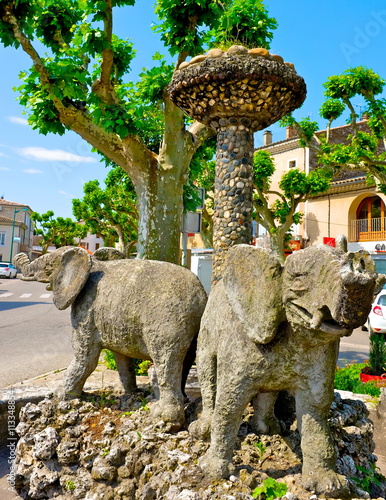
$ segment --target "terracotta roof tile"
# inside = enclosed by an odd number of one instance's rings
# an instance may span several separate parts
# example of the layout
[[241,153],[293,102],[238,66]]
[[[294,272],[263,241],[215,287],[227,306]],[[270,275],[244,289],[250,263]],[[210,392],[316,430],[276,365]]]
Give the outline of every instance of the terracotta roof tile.
[[2,198],[0,198],[0,205],[11,206],[16,206],[25,207],[30,209],[30,207],[28,205],[19,203],[6,200]]
[[7,223],[11,223],[12,221],[12,219],[7,217],[3,216],[0,215],[0,223],[2,222]]

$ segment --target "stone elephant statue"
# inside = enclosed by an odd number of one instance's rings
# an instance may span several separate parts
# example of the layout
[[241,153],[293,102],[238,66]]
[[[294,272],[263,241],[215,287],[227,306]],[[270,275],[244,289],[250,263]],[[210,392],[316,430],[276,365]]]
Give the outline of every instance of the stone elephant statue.
[[333,497],[348,493],[347,479],[335,472],[336,457],[327,426],[327,417],[333,397],[333,385],[340,338],[351,334],[353,329],[363,324],[370,310],[377,276],[372,259],[366,252],[348,253],[326,246],[311,247],[293,253],[282,266],[274,256],[261,249],[246,245],[237,245],[229,251],[223,279],[212,289],[202,320],[198,340],[197,363],[203,401],[203,410],[200,418],[191,424],[189,430],[195,437],[211,439],[210,447],[200,463],[206,473],[215,478],[226,477],[233,472],[232,455],[243,412],[249,402],[253,401],[254,410],[253,425],[255,432],[266,434],[280,432],[280,424],[274,413],[274,404],[279,391],[287,390],[294,394],[303,458],[303,481],[306,488]]
[[14,263],[27,278],[49,283],[48,289],[53,290],[53,301],[58,309],[64,309],[71,305],[72,341],[75,357],[67,369],[64,380],[65,397],[79,397],[86,380],[96,367],[101,350],[107,348],[114,352],[120,378],[126,392],[132,392],[136,387],[132,358],[153,360],[159,387],[159,400],[152,410],[156,416],[172,423],[176,429],[184,425],[184,412],[182,388],[185,384],[188,372],[195,358],[196,339],[207,298],[206,293],[197,277],[189,270],[167,262],[121,259],[121,254],[113,249],[100,249],[91,256],[81,247],[62,247],[31,262],[25,254],[15,255]]

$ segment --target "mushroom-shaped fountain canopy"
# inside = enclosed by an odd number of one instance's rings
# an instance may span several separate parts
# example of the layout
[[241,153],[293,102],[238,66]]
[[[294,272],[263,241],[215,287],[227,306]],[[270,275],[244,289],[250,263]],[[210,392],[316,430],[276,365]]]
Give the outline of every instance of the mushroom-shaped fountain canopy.
[[206,125],[216,129],[221,125],[220,120],[238,119],[251,130],[257,131],[265,128],[301,105],[306,97],[306,86],[304,80],[296,72],[292,64],[284,62],[280,56],[270,54],[266,49],[260,48],[249,50],[241,46],[232,46],[226,53],[219,49],[212,49],[206,55],[197,56],[188,62],[181,63],[169,86],[169,94],[172,101],[190,116]]

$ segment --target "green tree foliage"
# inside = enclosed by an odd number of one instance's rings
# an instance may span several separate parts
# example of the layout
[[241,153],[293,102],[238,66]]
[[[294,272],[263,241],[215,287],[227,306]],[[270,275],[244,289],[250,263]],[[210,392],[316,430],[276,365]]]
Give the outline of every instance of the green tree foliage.
[[273,31],[277,26],[277,20],[269,17],[262,0],[186,0],[182,3],[178,0],[158,0],[156,11],[162,22],[153,29],[161,34],[161,39],[168,48],[171,55],[177,55],[181,58],[184,54],[192,56],[202,53],[206,48],[226,44],[240,43],[249,47],[256,46],[269,48],[269,43],[273,36]]
[[31,213],[31,218],[34,222],[35,229],[34,232],[42,237],[39,241],[39,245],[43,248],[42,252],[43,254],[47,253],[49,247],[53,245],[57,248],[69,245],[78,245],[81,239],[86,236],[87,230],[85,227],[75,222],[70,218],[64,218],[60,217],[54,218],[54,211],[48,211],[42,214],[35,212]]
[[286,235],[293,224],[299,224],[302,220],[303,214],[297,210],[300,203],[304,202],[310,196],[327,191],[329,187],[332,175],[328,169],[318,169],[307,174],[297,169],[292,169],[282,175],[279,185],[280,191],[271,190],[271,182],[275,169],[274,161],[271,155],[266,150],[259,150],[254,153],[254,196],[253,200],[256,222],[264,227],[270,235],[271,248],[280,260],[284,261],[284,251]]
[[251,48],[256,45],[256,40],[260,40],[260,47],[268,48],[273,37],[273,30],[277,28],[277,20],[269,17],[262,0],[235,0],[232,2],[228,2],[228,7],[219,18],[218,26],[209,33],[213,38],[212,44],[222,46],[228,47],[234,43],[240,43],[245,46]]
[[[384,92],[386,81],[370,69],[361,66],[359,67],[351,68],[339,75],[330,76],[324,85],[326,100],[320,108],[320,116],[327,121],[326,133],[315,135],[318,125],[307,118],[297,122],[292,116],[287,116],[281,123],[285,126],[290,125],[294,126],[299,136],[299,142],[304,147],[308,147],[316,153],[319,164],[328,167],[334,174],[343,169],[361,170],[366,172],[371,180],[377,182],[382,192],[386,193],[386,99],[378,96]],[[331,124],[345,112],[349,113],[347,123],[351,125],[352,132],[345,143],[331,143]],[[368,132],[358,127],[358,120],[362,118],[356,113],[353,101],[356,97],[364,100],[366,121],[368,128]]]
[[138,218],[138,214],[136,206],[136,195],[131,181],[125,172],[117,167],[111,170],[106,177],[104,190],[100,185],[99,180],[93,180],[84,184],[84,197],[81,199],[75,199],[72,201],[73,207],[73,213],[78,221],[82,220],[89,231],[93,234],[98,234],[103,238],[105,246],[115,246],[128,257],[137,242]]
[[[29,110],[29,122],[33,128],[44,134],[52,133],[63,134],[68,130],[74,131],[91,144],[96,151],[102,155],[108,165],[118,165],[129,175],[137,195],[139,215],[138,253],[142,257],[178,262],[181,218],[183,209],[183,187],[187,179],[191,160],[204,141],[215,133],[201,124],[188,122],[183,113],[169,100],[165,89],[174,71],[173,65],[167,64],[160,54],[155,54],[156,66],[141,73],[139,83],[129,83],[127,77],[135,51],[131,42],[117,37],[113,32],[113,18],[121,7],[129,8],[135,0],[100,0],[93,2],[86,0],[0,0],[0,40],[4,45],[19,48],[29,55],[33,67],[21,73],[23,83],[19,88],[21,104]],[[276,22],[268,16],[261,0],[184,0],[158,0],[155,8],[161,23],[155,27],[170,52],[177,60],[177,65],[223,38],[252,45],[268,47]]]

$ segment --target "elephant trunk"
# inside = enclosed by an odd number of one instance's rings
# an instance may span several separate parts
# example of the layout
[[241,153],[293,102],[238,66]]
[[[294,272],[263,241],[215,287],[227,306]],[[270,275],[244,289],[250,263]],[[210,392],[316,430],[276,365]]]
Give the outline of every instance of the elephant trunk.
[[374,263],[367,252],[359,251],[360,252],[346,254],[345,262],[341,271],[341,278],[343,287],[338,309],[337,316],[342,323],[348,325],[352,328],[356,328],[364,324],[371,309],[377,278]]
[[12,262],[15,267],[21,270],[23,277],[24,278],[28,278],[33,279],[33,272],[31,269],[31,263],[29,257],[24,253],[18,253],[12,260]]
[[14,265],[21,270],[22,274],[25,279],[46,283],[50,283],[50,277],[56,262],[59,261],[64,252],[72,247],[61,247],[54,252],[45,254],[39,257],[31,262],[26,254],[20,253],[15,256],[13,260]]

